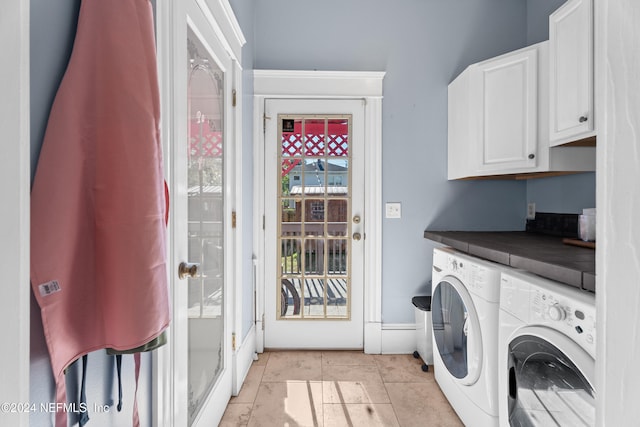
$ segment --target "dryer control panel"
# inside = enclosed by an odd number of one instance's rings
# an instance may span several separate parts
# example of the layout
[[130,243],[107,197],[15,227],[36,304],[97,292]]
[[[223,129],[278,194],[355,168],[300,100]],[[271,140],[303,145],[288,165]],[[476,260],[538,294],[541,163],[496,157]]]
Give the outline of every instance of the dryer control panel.
[[434,268],[440,270],[443,276],[451,275],[459,279],[470,292],[490,302],[498,303],[500,290],[500,267],[491,262],[459,253],[449,248],[437,248],[434,250],[433,263]]
[[502,274],[501,308],[516,316],[529,325],[537,325],[549,327],[559,331],[566,335],[582,346],[591,356],[595,355],[596,326],[595,309],[595,296],[587,292],[572,288],[567,285],[542,278],[528,273],[515,272]]

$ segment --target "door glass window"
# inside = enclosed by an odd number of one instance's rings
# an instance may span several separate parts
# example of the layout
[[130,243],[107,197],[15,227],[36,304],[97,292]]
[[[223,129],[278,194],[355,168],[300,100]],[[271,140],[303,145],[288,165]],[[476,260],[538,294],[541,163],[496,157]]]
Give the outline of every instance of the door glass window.
[[467,327],[468,311],[458,292],[449,282],[443,281],[438,284],[432,297],[432,321],[434,338],[441,358],[448,371],[456,378],[464,378],[468,375],[467,352]]
[[224,157],[223,146],[223,88],[224,74],[195,34],[190,28],[188,34],[188,147],[188,223],[189,261],[201,264],[199,277],[189,279],[188,316],[189,373],[188,377],[189,401],[189,424],[193,422],[223,368],[223,330],[223,301],[224,267],[223,176]]
[[350,231],[351,192],[350,187],[351,177],[349,145],[352,115],[325,116],[313,115],[278,115],[280,140],[279,157],[279,226],[279,263],[277,319],[350,319],[351,248]]
[[523,335],[513,340],[509,346],[509,418],[511,426],[595,426],[595,397],[593,388],[577,367],[562,351],[544,339],[529,335]]

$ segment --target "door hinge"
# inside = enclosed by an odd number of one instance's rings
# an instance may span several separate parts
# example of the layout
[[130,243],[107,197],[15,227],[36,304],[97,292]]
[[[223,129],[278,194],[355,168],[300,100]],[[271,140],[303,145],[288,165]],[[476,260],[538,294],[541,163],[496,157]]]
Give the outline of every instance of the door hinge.
[[237,225],[237,216],[236,211],[232,211],[231,216],[231,223],[232,229],[236,229]]
[[232,92],[232,106],[235,107],[236,107],[237,103],[237,93],[235,89],[233,89]]
[[263,133],[266,133],[266,121],[271,119],[271,117],[270,117],[265,114],[263,114]]
[[265,215],[263,215],[262,227],[264,231],[265,229],[265,224],[266,220],[265,219]]
[[235,351],[236,349],[236,333],[234,333],[236,332],[232,333],[232,351]]
[[262,317],[262,329],[264,332],[265,326],[265,316],[263,312]]

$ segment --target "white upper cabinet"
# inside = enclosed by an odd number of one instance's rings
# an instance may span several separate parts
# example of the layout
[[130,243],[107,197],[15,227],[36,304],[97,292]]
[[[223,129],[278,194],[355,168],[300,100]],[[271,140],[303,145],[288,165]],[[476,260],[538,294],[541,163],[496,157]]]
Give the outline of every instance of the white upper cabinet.
[[539,172],[548,167],[548,140],[540,137],[548,134],[545,117],[541,124],[540,102],[549,98],[540,99],[541,89],[548,87],[544,72],[540,73],[541,68],[547,66],[547,42],[545,42],[471,65],[449,85],[448,126],[448,179],[455,179],[481,176]]
[[550,138],[552,146],[558,145],[595,135],[595,125],[593,107],[593,0],[569,0],[549,17],[550,66]]
[[479,150],[474,157],[478,173],[501,171],[515,169],[519,171],[535,169],[537,165],[538,137],[538,47],[532,47],[501,56],[497,58],[477,64],[477,69],[471,74],[472,85],[478,92],[475,102],[480,103],[474,108],[478,121],[478,143],[475,148]]
[[525,178],[548,172],[565,173],[595,170],[595,147],[549,147],[549,42],[543,42],[504,55],[471,65],[450,84],[448,90],[448,179],[475,178],[494,176]]

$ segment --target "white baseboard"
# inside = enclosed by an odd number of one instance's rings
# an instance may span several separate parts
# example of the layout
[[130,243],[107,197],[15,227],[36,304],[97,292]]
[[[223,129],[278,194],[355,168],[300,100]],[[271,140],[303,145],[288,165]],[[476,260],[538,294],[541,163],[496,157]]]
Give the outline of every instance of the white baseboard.
[[233,355],[233,380],[232,395],[237,396],[253,362],[256,351],[256,328],[254,324],[247,335]]
[[[373,322],[365,323],[364,352],[367,354],[410,354],[417,350],[416,343],[416,327],[415,323],[390,324],[384,324]],[[242,344],[242,347],[235,353],[239,355],[240,362],[239,367],[245,366],[241,364],[242,360],[246,362],[246,369],[242,381],[251,364],[254,352],[261,352],[265,350],[259,347],[259,341],[256,341],[258,331],[254,325]]]
[[406,324],[382,324],[382,343],[381,354],[410,354],[416,351],[416,327],[414,323],[410,323]]
[[392,324],[370,323],[365,323],[365,347],[364,352],[368,354],[410,354],[416,351],[416,326],[414,323]]

